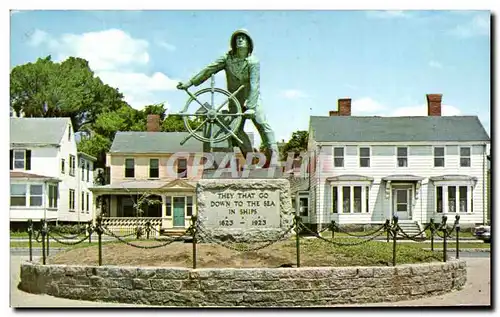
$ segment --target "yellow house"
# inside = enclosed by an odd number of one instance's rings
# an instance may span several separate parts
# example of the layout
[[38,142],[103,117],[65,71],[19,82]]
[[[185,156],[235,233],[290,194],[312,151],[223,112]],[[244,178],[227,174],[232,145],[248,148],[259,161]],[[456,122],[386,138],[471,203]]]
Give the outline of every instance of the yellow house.
[[[96,214],[103,214],[103,223],[115,231],[129,232],[138,225],[142,226],[148,221],[159,231],[168,234],[178,234],[184,232],[189,228],[192,215],[196,213],[196,182],[203,177],[203,143],[191,137],[183,146],[179,145],[189,134],[185,132],[137,132],[118,132],[106,157],[106,163],[109,176],[109,184],[96,186],[91,189],[94,194]],[[244,160],[239,153],[236,160],[238,169],[243,166]]]

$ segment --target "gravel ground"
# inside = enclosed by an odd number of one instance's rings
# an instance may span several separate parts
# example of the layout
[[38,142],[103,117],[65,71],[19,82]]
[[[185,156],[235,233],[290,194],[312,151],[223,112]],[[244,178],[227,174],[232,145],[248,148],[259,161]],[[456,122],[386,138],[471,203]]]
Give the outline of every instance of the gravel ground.
[[[467,264],[467,284],[463,290],[452,292],[444,295],[408,301],[403,301],[391,303],[382,303],[347,305],[339,305],[339,307],[358,306],[453,306],[470,305],[491,306],[490,265],[490,257],[487,258],[466,258]],[[18,290],[20,263],[29,258],[25,256],[11,256],[11,269],[10,306],[15,308],[30,307],[148,307],[141,305],[107,303],[65,299],[46,295],[35,295]]]

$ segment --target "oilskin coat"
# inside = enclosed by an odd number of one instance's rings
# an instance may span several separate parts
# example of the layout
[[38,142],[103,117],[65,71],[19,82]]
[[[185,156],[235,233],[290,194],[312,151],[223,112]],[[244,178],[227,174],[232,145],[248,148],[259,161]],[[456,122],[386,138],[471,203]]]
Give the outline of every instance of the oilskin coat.
[[[253,41],[250,35],[246,30],[240,29],[233,33],[230,40],[231,50],[217,59],[202,70],[191,79],[193,85],[197,86],[201,84],[213,75],[225,69],[227,85],[227,90],[231,93],[235,92],[242,84],[244,87],[236,96],[244,112],[249,109],[256,111],[252,120],[260,135],[263,145],[269,150],[278,152],[274,134],[265,116],[262,105],[260,94],[260,64],[257,58],[252,54],[254,46]],[[253,151],[251,143],[248,136],[244,131],[244,126],[245,120],[243,120],[238,131],[234,132],[243,142],[242,146],[236,140],[232,140],[233,146],[238,146],[241,150],[243,155]],[[245,34],[249,40],[249,52],[247,57],[243,58],[239,58],[236,53],[236,36],[239,34]],[[235,104],[230,102],[229,107],[230,112],[236,112]]]

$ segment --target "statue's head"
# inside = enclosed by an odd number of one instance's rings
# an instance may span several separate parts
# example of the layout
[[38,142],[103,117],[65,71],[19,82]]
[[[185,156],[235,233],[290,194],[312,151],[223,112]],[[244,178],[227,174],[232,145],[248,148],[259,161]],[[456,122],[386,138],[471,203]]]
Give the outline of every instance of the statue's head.
[[248,48],[248,52],[249,56],[252,53],[254,45],[253,46],[253,41],[250,35],[247,30],[243,29],[239,29],[232,34],[230,44],[231,42],[231,48],[233,52],[236,52],[237,48]]

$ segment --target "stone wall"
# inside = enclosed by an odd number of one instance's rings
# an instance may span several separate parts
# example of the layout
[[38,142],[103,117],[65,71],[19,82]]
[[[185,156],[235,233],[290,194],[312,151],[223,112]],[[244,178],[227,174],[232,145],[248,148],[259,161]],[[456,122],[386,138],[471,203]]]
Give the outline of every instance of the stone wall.
[[363,303],[406,300],[435,295],[462,288],[466,281],[466,265],[464,260],[441,263],[405,265],[393,267],[343,267],[224,269],[150,268],[145,267],[83,266],[45,265],[27,262],[21,264],[21,281],[19,287],[26,292],[47,294],[59,297],[75,299],[171,306],[321,306],[350,303]]

